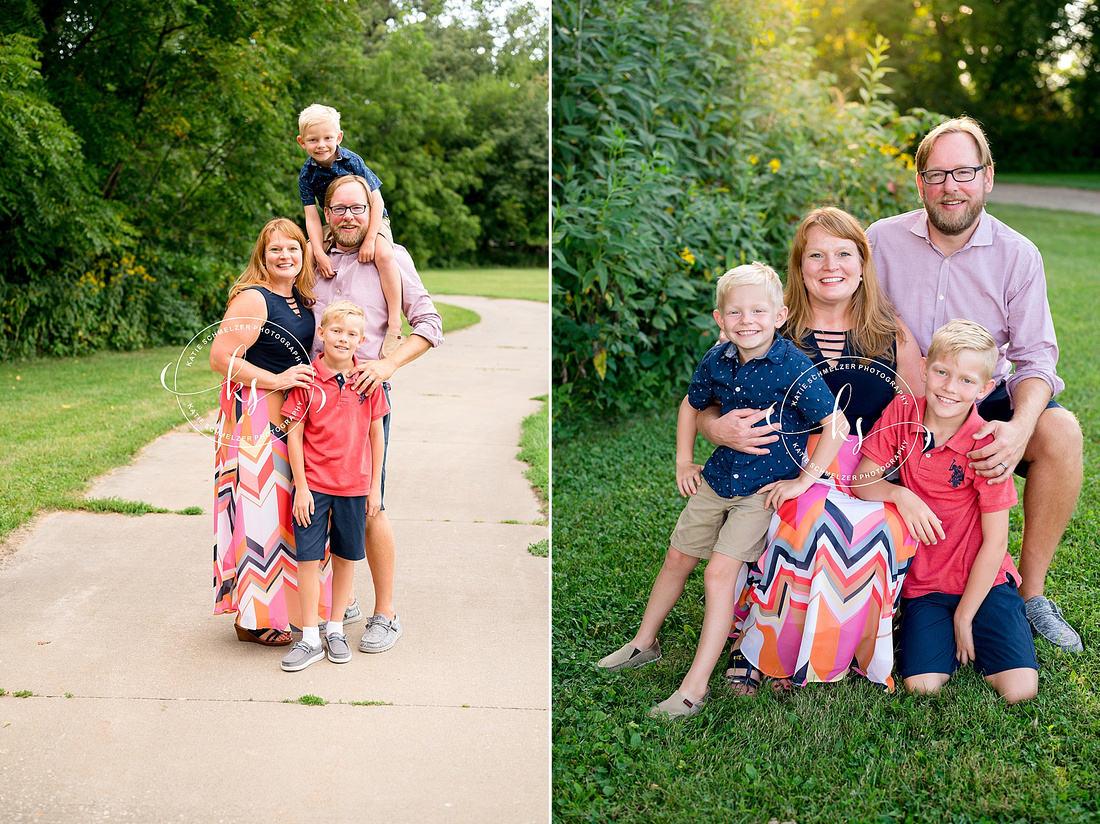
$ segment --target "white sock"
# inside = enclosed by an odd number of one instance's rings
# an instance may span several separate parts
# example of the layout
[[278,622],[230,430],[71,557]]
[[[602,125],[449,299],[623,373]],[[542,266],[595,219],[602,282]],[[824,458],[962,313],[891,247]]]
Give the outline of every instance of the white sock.
[[343,634],[342,624],[342,620],[340,621],[329,621],[326,627],[326,636],[334,633],[337,634]]
[[303,635],[303,641],[312,647],[316,647],[320,646],[320,638],[318,626],[307,626],[302,629]]

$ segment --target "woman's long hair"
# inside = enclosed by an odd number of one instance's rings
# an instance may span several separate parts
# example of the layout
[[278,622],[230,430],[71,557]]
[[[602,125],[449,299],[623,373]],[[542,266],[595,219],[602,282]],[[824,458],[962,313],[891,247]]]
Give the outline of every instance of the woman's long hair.
[[857,220],[845,211],[835,207],[822,207],[813,210],[803,219],[797,230],[791,246],[784,298],[789,310],[785,333],[802,349],[802,339],[814,329],[812,321],[813,314],[800,263],[807,244],[807,234],[815,225],[831,236],[855,242],[859,254],[863,278],[851,299],[846,311],[850,327],[847,337],[852,348],[864,358],[888,358],[900,333],[895,309],[883,291],[877,275],[867,236]]
[[309,252],[305,236],[299,227],[293,222],[285,218],[277,218],[268,222],[259,235],[246,268],[229,289],[228,298],[229,303],[245,288],[255,285],[270,287],[271,279],[266,267],[265,256],[266,247],[274,234],[279,233],[298,242],[302,251],[302,268],[296,277],[293,285],[299,294],[305,307],[310,307],[316,302],[313,287],[315,279],[312,257]]

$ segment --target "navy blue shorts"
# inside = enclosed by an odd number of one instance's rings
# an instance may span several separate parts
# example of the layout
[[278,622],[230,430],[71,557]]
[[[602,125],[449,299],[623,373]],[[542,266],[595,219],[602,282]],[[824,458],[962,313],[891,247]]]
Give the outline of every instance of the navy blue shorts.
[[[1013,669],[1024,668],[1038,669],[1031,630],[1026,618],[1024,603],[1010,577],[1005,583],[992,587],[976,614],[972,628],[975,652],[974,668],[979,673],[986,676]],[[959,666],[956,655],[953,617],[962,595],[932,593],[912,599],[903,599],[904,611],[898,635],[897,663],[901,678],[930,673],[952,674]]]
[[352,561],[365,559],[366,502],[368,496],[357,496],[353,497],[335,496],[313,491],[314,510],[309,527],[303,527],[295,521],[294,528],[298,562],[323,561],[326,537],[329,541],[330,554]]
[[[978,404],[978,412],[985,421],[1008,421],[1012,419],[1013,411],[1006,383],[1002,382],[997,384],[991,393]],[[1029,462],[1021,460],[1015,468],[1014,474],[1026,478],[1030,466]],[[1064,408],[1052,398],[1045,408]]]

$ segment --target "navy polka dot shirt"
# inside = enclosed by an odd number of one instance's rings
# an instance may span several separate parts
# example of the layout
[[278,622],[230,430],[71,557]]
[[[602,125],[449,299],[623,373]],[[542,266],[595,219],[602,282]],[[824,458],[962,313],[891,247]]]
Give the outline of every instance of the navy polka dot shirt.
[[774,406],[774,413],[756,426],[762,426],[768,421],[781,424],[780,440],[767,446],[768,455],[751,455],[723,446],[718,446],[704,467],[703,476],[718,495],[727,498],[752,494],[772,481],[795,478],[806,454],[807,434],[822,420],[834,411],[834,397],[808,356],[783,337],[777,335],[767,354],[742,365],[735,342],[719,343],[706,353],[695,372],[688,393],[688,401],[694,409],[701,410],[718,401],[724,414],[734,409],[764,409]]

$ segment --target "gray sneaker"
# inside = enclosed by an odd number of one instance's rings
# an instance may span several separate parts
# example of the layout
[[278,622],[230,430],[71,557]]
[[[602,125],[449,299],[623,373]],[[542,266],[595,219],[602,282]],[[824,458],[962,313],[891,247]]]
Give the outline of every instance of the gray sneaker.
[[371,653],[379,653],[391,649],[402,634],[402,630],[399,619],[396,615],[392,621],[380,613],[375,613],[367,622],[367,626],[359,646],[360,652]]
[[1043,596],[1035,596],[1025,602],[1026,615],[1034,635],[1040,636],[1055,646],[1066,652],[1083,652],[1083,647],[1080,636],[1065,620],[1060,609],[1049,599]]
[[328,651],[327,656],[330,661],[334,663],[347,663],[352,659],[350,648],[347,642],[347,635],[334,633],[325,636],[325,640]]
[[351,605],[346,608],[343,619],[344,625],[362,620],[363,616],[356,599]]
[[296,642],[291,650],[281,661],[281,666],[284,671],[293,672],[302,670],[311,664],[322,659],[325,654],[322,644],[314,647],[303,641]]

